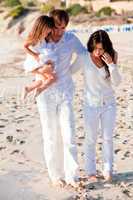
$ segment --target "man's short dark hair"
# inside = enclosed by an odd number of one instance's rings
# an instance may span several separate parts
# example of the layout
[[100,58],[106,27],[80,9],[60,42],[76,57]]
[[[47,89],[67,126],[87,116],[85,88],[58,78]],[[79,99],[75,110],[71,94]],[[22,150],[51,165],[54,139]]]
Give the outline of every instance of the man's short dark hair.
[[64,10],[59,9],[55,9],[51,11],[49,15],[50,15],[51,18],[52,16],[56,25],[56,23],[59,24],[63,21],[64,21],[66,25],[67,25],[69,21],[69,17],[68,13]]

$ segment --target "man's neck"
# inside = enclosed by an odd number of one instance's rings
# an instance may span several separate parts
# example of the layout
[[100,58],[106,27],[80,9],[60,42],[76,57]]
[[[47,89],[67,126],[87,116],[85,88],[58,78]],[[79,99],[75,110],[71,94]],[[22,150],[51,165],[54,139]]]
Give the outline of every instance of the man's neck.
[[60,39],[54,38],[52,38],[53,42],[57,43],[58,42],[59,42],[61,38]]
[[58,42],[62,39],[63,36],[59,38],[55,38],[57,37],[51,35],[51,37],[53,41],[53,42],[57,43]]

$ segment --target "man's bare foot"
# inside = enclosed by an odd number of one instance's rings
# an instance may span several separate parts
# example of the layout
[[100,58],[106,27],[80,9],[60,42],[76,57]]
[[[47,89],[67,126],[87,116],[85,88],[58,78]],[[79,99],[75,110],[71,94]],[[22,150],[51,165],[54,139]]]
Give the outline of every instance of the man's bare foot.
[[52,186],[64,188],[66,184],[66,182],[64,180],[60,179],[56,181],[55,180],[52,184],[54,185]]
[[109,175],[104,176],[105,181],[110,182],[112,182],[112,175],[108,174]]
[[105,181],[110,182],[112,181],[112,173],[111,172],[107,172],[103,174],[103,177]]
[[68,182],[67,185],[69,187],[75,188],[76,189],[80,186],[80,182],[78,181],[73,180],[73,181]]

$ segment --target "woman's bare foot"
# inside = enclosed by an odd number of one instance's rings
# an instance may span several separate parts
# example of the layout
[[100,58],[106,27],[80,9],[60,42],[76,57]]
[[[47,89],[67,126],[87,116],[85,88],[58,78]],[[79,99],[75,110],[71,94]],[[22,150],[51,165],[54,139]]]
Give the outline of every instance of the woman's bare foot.
[[56,181],[55,180],[52,184],[54,185],[52,186],[64,188],[66,184],[66,182],[64,180],[60,179]]
[[97,179],[96,175],[89,175],[88,178],[88,180],[92,182],[96,182],[97,180]]

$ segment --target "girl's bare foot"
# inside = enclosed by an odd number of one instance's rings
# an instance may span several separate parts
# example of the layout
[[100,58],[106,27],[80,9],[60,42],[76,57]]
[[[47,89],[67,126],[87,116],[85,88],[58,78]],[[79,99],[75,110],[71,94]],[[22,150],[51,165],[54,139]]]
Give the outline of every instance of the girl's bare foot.
[[26,86],[23,90],[22,95],[22,100],[25,100],[29,92],[28,86],[27,88]]
[[38,95],[39,97],[39,94],[42,92],[38,89],[40,88],[36,89],[35,90],[33,96],[35,99]]
[[41,88],[39,88],[35,89],[34,96],[34,98],[38,97],[41,93],[42,92],[45,90],[45,87]]

